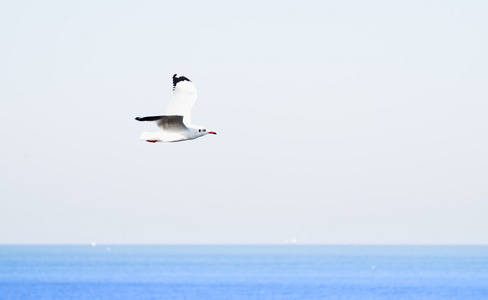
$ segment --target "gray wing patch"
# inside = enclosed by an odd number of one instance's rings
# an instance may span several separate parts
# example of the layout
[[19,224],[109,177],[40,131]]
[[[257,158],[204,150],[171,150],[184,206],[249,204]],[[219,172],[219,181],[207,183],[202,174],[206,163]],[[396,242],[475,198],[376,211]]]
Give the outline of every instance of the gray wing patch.
[[170,116],[163,116],[157,121],[157,125],[162,129],[164,130],[175,131],[186,130],[188,129],[184,123],[183,122],[183,116],[176,115],[172,115]]

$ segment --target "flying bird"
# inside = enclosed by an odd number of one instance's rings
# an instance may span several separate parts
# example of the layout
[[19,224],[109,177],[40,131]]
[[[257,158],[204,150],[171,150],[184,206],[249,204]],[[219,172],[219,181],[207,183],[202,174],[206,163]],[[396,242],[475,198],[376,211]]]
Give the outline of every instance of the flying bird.
[[143,132],[139,138],[151,143],[160,142],[175,142],[195,139],[208,134],[217,134],[213,131],[209,131],[204,127],[191,124],[191,110],[197,98],[197,91],[195,86],[187,77],[176,74],[173,75],[173,96],[167,109],[166,115],[139,117],[134,118],[139,121],[154,121],[161,130],[157,132]]

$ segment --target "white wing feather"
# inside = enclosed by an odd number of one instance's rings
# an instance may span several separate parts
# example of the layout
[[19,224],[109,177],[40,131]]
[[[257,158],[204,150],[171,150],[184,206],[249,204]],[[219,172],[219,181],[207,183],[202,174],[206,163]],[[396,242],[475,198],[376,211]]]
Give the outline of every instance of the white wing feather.
[[173,96],[168,106],[166,114],[169,115],[183,115],[183,121],[188,127],[191,123],[191,111],[194,104],[197,98],[197,91],[195,85],[190,81],[186,77],[175,74],[173,77]]

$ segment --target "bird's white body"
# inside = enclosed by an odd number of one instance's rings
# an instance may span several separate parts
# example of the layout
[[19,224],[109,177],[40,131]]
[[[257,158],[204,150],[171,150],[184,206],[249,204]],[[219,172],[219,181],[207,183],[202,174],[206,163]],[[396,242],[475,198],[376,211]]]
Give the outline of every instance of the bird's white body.
[[191,128],[191,127],[186,130],[183,130],[174,132],[170,132],[162,130],[155,132],[141,132],[140,139],[148,141],[165,142],[175,142],[195,139],[204,135],[208,134],[208,132],[204,133],[200,132],[199,133],[197,128]]
[[168,107],[166,115],[144,117],[135,119],[139,121],[155,121],[161,130],[156,132],[143,132],[139,138],[150,142],[175,142],[195,139],[208,134],[216,134],[215,132],[207,130],[201,126],[191,125],[191,109],[197,98],[197,93],[195,85],[186,77],[175,74],[173,77],[173,96]]

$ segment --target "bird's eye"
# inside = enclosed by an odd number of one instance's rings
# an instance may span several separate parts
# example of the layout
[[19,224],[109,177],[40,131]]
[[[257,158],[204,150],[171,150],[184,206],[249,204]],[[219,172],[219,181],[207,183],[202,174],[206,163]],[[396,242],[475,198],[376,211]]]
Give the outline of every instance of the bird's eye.
[[206,130],[207,129],[203,129],[204,133]]
[[201,129],[199,129],[199,132],[201,132]]

